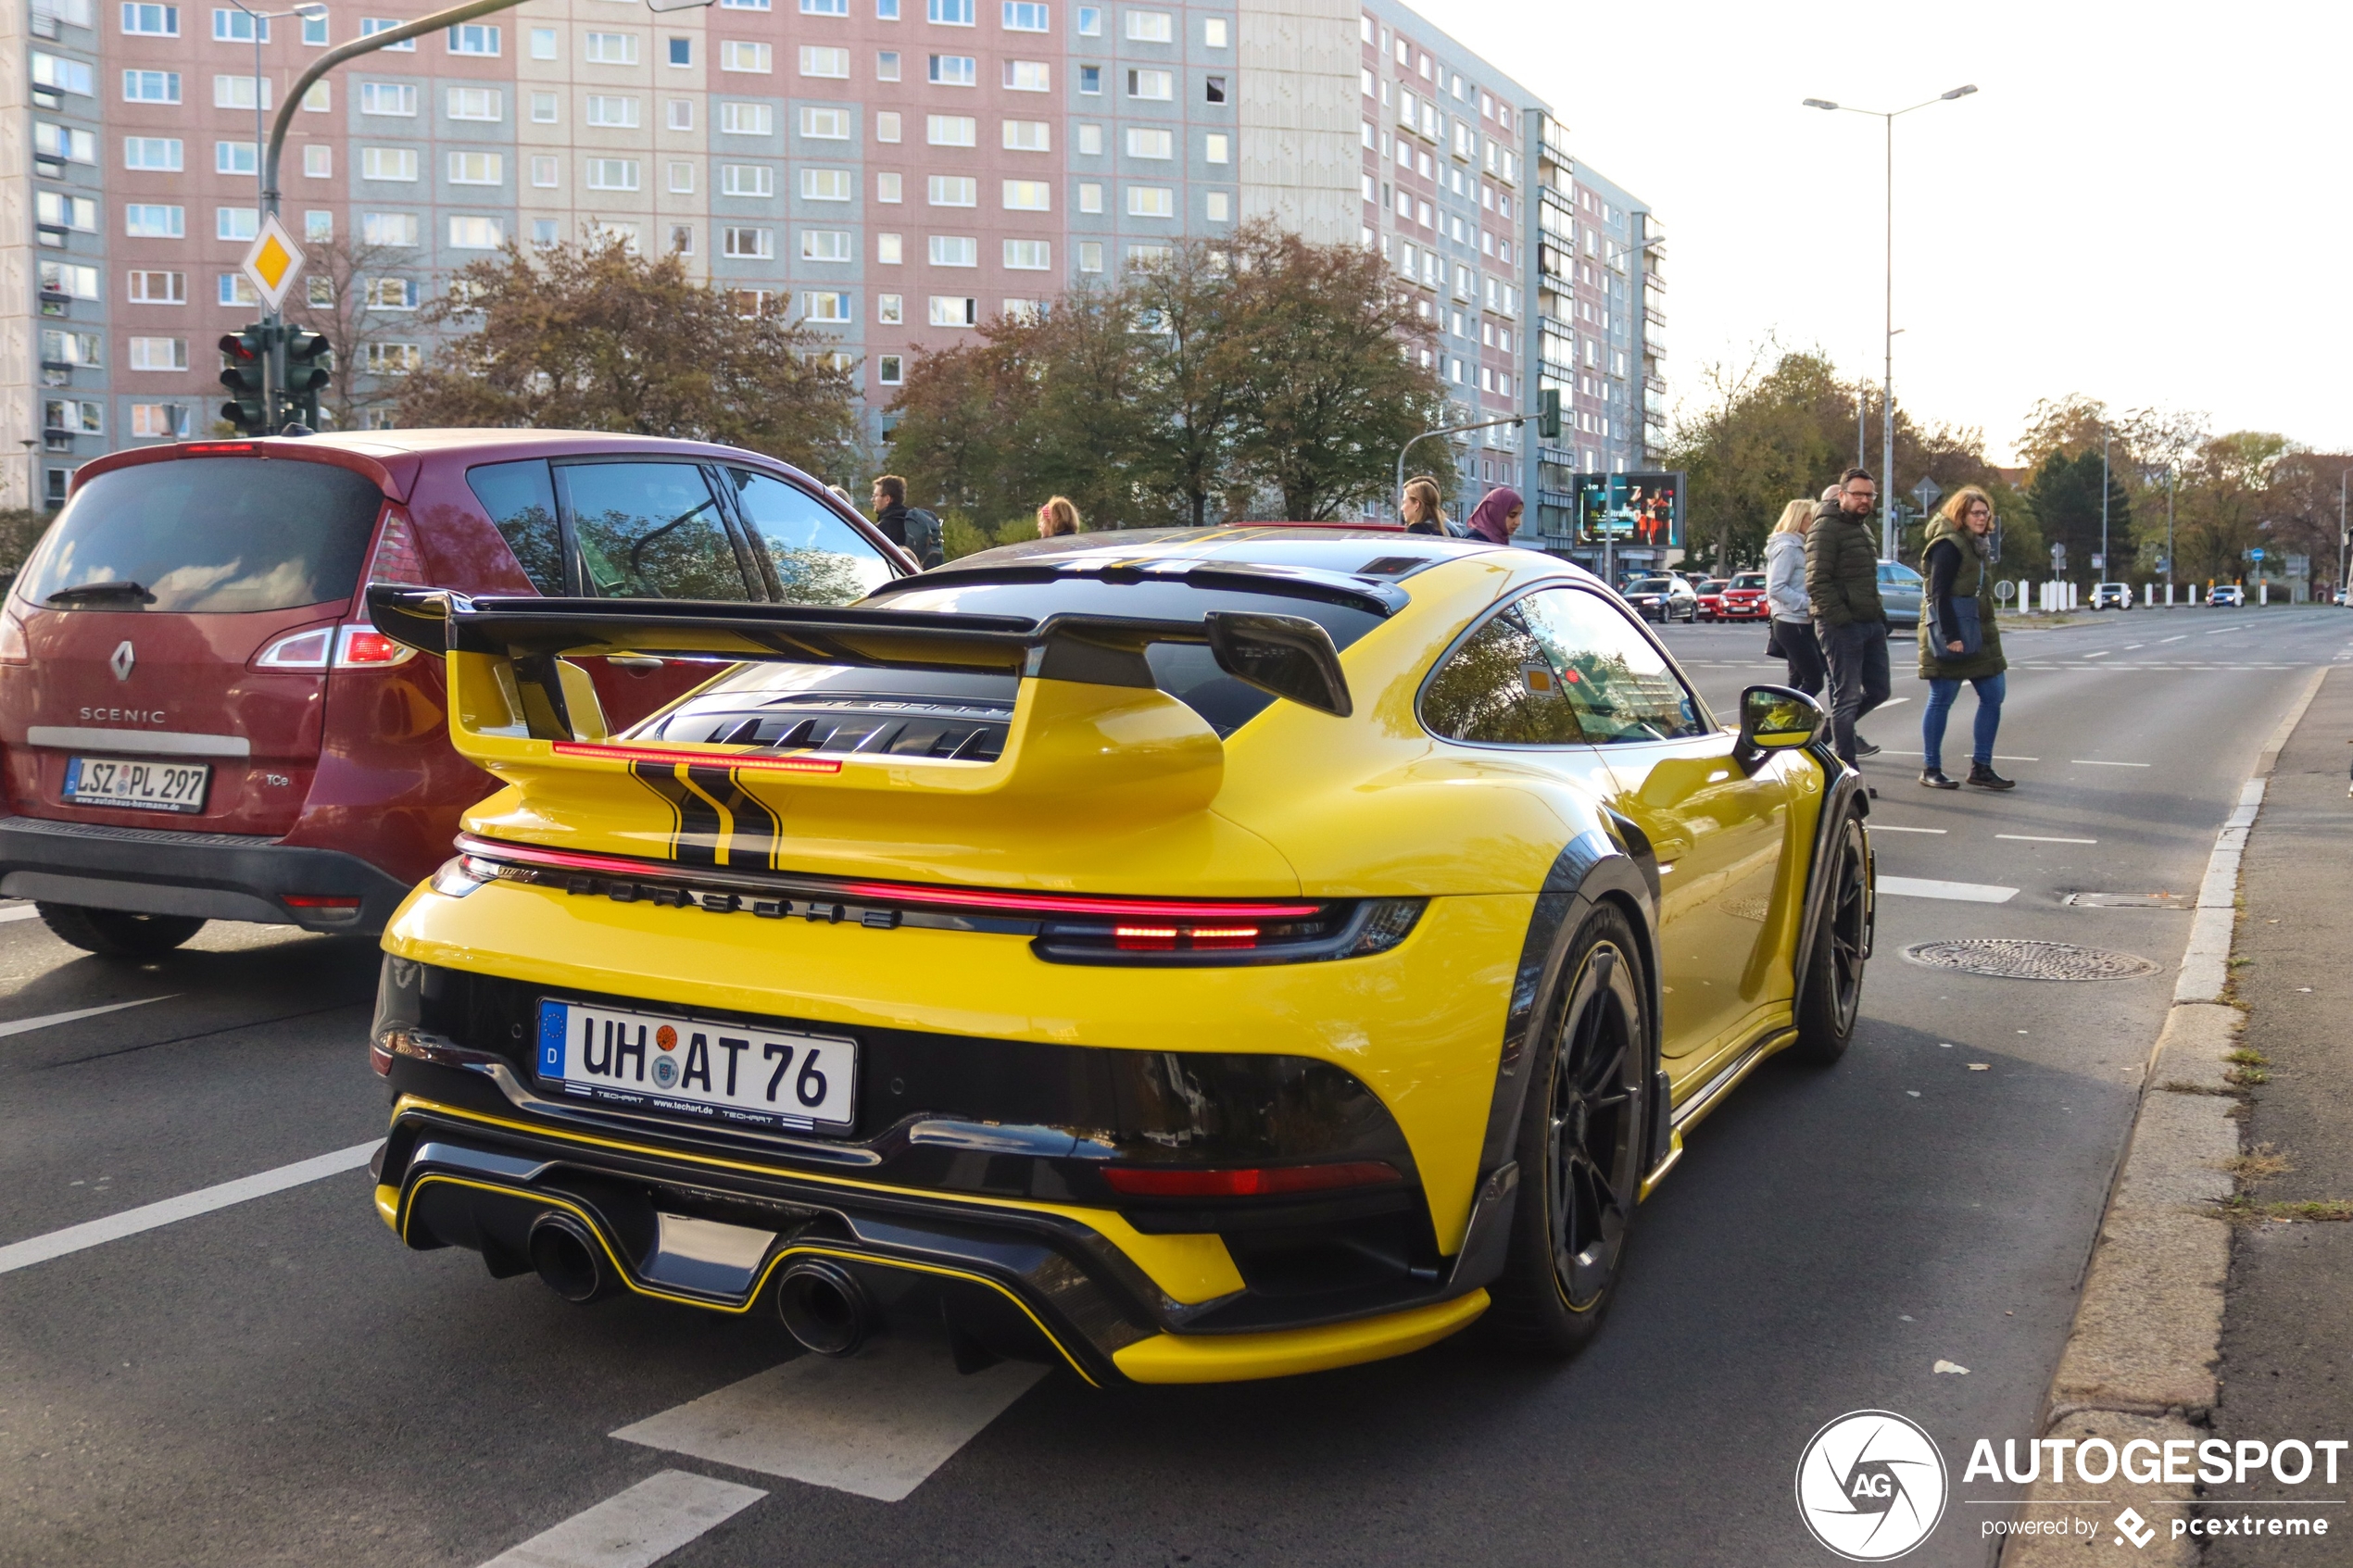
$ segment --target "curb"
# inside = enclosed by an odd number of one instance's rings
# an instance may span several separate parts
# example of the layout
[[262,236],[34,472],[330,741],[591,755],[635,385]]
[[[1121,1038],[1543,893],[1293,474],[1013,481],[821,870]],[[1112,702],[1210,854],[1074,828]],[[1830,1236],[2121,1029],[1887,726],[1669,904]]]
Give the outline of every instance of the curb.
[[[2220,1166],[2239,1153],[2239,1124],[2228,1071],[2244,1015],[2229,1002],[2230,959],[2242,859],[2273,767],[2329,672],[2317,668],[2264,746],[2233,811],[2220,831],[2200,889],[2173,998],[2144,1073],[2138,1107],[2087,1264],[2074,1323],[2043,1407],[2040,1436],[2077,1440],[2183,1442],[2201,1439],[2215,1399],[2231,1245],[2230,1225],[2210,1213],[2211,1205],[2233,1195],[2236,1181]],[[2011,1537],[2000,1555],[2001,1568],[2038,1568],[2085,1562],[2085,1549],[2111,1548],[2138,1563],[2192,1565],[2198,1558],[2197,1543],[2161,1533],[2145,1551],[2105,1531],[2094,1537]],[[2152,1523],[2170,1519],[2196,1499],[2189,1484],[2133,1486],[2118,1475],[2109,1489]],[[2032,1484],[2026,1500],[2048,1505],[2082,1487],[2045,1477]]]

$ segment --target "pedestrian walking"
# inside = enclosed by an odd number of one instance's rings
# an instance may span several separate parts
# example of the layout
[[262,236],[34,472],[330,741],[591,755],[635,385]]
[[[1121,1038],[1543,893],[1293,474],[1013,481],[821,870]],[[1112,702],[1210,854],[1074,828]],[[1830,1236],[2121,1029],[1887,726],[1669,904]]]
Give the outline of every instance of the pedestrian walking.
[[1401,505],[1401,515],[1408,533],[1449,535],[1453,532],[1444,517],[1439,486],[1433,478],[1425,475],[1416,477],[1407,483]]
[[1490,491],[1479,500],[1467,522],[1470,534],[1494,544],[1508,546],[1520,525],[1524,510],[1523,499],[1516,491],[1507,486],[1500,486]]
[[1802,496],[1790,501],[1765,546],[1767,596],[1769,608],[1768,653],[1786,661],[1789,685],[1811,696],[1821,696],[1827,671],[1820,644],[1813,626],[1806,583],[1806,541],[1818,504]]
[[1834,750],[1849,765],[1881,749],[1856,735],[1855,724],[1886,700],[1890,691],[1886,618],[1877,585],[1878,558],[1870,515],[1877,502],[1877,483],[1868,470],[1849,468],[1841,478],[1837,499],[1818,504],[1806,535],[1806,589],[1827,666]]
[[1971,768],[1965,783],[1991,790],[2008,790],[2015,783],[1997,774],[1992,764],[2006,688],[2006,661],[2002,653],[1988,562],[1993,510],[1987,492],[1971,484],[1952,496],[1926,529],[1923,565],[1928,581],[1919,631],[1919,675],[1931,684],[1922,720],[1923,766],[1919,783],[1928,788],[1955,789],[1961,785],[1941,771],[1942,746],[1951,709],[1965,680],[1977,695]]
[[1037,514],[1039,538],[1050,538],[1063,535],[1075,535],[1083,532],[1081,521],[1074,504],[1066,497],[1056,495],[1041,507]]
[[889,541],[903,550],[908,548],[906,491],[905,479],[893,473],[877,477],[873,483],[872,508],[874,521]]

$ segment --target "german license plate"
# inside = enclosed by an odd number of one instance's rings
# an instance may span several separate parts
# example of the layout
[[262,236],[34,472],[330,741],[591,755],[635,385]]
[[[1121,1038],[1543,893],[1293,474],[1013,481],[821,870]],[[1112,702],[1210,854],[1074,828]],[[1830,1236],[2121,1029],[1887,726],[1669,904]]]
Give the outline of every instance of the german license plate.
[[182,813],[201,812],[208,786],[210,764],[77,757],[69,758],[61,795],[69,803]]
[[858,1047],[845,1038],[543,999],[539,1002],[537,1076],[567,1096],[730,1124],[846,1131],[853,1120]]

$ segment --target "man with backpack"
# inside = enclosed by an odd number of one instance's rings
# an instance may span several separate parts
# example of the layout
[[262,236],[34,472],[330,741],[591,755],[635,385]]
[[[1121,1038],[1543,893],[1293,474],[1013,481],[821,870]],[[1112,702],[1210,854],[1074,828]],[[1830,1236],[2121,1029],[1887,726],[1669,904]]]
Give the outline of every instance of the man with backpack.
[[875,479],[873,492],[874,521],[890,541],[909,552],[924,570],[942,565],[943,529],[939,519],[928,509],[907,506],[905,482],[901,476],[887,474]]

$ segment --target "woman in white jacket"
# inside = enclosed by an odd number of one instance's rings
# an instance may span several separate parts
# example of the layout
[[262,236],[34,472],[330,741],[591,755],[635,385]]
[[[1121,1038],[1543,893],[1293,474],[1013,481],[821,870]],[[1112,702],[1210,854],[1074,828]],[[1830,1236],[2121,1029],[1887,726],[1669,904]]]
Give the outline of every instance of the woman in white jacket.
[[1789,502],[1765,546],[1768,602],[1770,611],[1768,651],[1784,659],[1788,668],[1788,684],[1802,692],[1818,697],[1825,687],[1827,666],[1810,618],[1810,601],[1806,583],[1806,534],[1815,513],[1815,502],[1802,497]]

